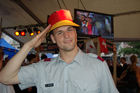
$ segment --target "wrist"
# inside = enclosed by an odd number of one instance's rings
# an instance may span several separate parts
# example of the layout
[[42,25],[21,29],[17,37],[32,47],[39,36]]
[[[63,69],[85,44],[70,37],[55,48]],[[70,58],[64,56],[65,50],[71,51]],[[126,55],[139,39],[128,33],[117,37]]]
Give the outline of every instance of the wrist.
[[28,51],[29,51],[33,48],[30,46],[26,43],[27,44],[24,44],[21,50]]

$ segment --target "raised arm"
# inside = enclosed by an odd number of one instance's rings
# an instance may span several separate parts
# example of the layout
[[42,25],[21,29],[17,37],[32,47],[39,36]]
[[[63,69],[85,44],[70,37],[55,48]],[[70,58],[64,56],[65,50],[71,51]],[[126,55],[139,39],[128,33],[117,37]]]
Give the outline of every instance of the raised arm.
[[18,79],[18,73],[20,69],[22,63],[28,54],[31,49],[34,48],[38,47],[43,41],[45,39],[46,35],[46,34],[49,30],[51,26],[50,24],[46,29],[36,36],[31,40],[24,44],[24,45],[21,49],[14,57],[10,59],[6,66],[1,70],[0,75],[0,83],[9,84],[16,84],[20,83]]

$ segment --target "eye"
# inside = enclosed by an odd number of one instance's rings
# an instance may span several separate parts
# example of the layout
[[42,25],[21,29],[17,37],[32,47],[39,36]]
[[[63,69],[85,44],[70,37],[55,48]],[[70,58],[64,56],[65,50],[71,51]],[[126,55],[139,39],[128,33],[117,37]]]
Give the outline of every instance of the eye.
[[69,31],[74,31],[74,27],[73,29],[72,27],[67,30]]
[[60,35],[64,33],[62,31],[58,31],[56,34],[56,35]]

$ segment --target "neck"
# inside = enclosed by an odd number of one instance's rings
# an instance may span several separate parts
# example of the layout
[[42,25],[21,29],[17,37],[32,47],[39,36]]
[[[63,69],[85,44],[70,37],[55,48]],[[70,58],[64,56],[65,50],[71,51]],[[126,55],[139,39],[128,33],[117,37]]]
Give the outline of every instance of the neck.
[[74,49],[70,51],[66,51],[60,50],[60,56],[65,62],[69,64],[70,63],[72,62],[79,50],[77,46],[75,49],[74,47]]

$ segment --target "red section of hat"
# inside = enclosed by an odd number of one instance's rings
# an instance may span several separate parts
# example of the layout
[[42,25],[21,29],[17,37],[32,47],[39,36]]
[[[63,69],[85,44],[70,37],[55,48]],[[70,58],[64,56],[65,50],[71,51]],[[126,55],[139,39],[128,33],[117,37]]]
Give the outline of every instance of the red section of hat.
[[58,22],[60,21],[67,20],[72,21],[72,18],[70,12],[67,10],[62,10],[54,12],[52,15],[51,14],[48,20],[48,23],[52,25],[52,26]]

